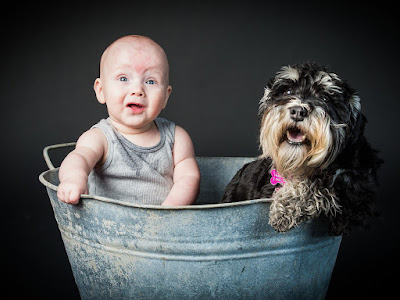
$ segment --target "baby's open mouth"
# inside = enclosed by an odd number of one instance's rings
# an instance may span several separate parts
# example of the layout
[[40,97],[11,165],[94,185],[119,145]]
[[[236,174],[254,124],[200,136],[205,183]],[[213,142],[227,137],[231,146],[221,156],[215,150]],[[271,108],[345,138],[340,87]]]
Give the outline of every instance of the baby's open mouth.
[[290,127],[287,131],[286,135],[288,143],[294,145],[299,145],[305,142],[306,140],[306,134],[302,132],[299,128],[295,127]]
[[133,108],[143,108],[143,105],[136,103],[130,103],[129,102],[128,107]]
[[127,107],[129,107],[133,113],[140,113],[144,110],[145,106],[139,103],[129,103],[128,102]]

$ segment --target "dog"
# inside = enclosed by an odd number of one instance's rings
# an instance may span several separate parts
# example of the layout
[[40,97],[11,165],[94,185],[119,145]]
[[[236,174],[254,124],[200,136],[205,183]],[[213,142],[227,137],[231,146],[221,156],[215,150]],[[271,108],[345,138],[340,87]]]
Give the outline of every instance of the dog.
[[375,204],[378,184],[377,171],[382,162],[376,150],[372,149],[364,134],[364,130],[367,119],[361,112],[361,101],[357,92],[327,67],[314,63],[304,63],[291,66],[285,66],[268,82],[264,95],[259,103],[260,134],[259,139],[262,155],[254,161],[243,166],[232,179],[225,189],[221,203],[235,202],[252,199],[271,198],[269,222],[278,232],[285,232],[305,221],[321,216],[328,219],[328,234],[335,235],[349,234],[354,227],[365,226],[370,216],[376,215]]

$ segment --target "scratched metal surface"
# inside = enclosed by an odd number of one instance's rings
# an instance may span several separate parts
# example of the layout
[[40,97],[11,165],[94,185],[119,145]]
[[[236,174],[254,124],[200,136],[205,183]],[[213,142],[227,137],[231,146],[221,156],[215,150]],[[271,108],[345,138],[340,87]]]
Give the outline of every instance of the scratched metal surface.
[[203,204],[185,207],[166,208],[158,206],[141,206],[98,197],[84,196],[79,205],[74,206],[63,203],[57,200],[58,168],[41,173],[40,180],[46,186],[65,247],[82,299],[293,299],[324,299],[342,238],[327,236],[322,219],[308,222],[286,233],[278,233],[268,224],[269,200],[254,200],[230,204],[204,204],[217,202],[220,198],[224,188],[236,171],[252,158],[197,158],[202,174],[201,194],[198,201]]

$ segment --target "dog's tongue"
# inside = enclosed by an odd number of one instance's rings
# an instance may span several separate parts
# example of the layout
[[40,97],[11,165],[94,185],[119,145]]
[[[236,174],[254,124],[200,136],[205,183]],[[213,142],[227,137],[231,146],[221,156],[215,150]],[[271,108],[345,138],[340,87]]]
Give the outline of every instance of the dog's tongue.
[[302,133],[299,129],[296,128],[292,128],[288,130],[287,135],[288,139],[293,142],[297,142],[299,143],[304,141],[306,137],[306,135]]

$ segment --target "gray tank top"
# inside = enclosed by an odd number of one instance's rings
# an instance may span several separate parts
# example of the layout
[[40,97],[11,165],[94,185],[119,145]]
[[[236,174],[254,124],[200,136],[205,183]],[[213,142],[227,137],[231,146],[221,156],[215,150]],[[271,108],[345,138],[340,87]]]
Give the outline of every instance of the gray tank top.
[[91,128],[100,128],[108,140],[108,151],[105,163],[101,166],[94,168],[90,174],[88,180],[88,184],[89,194],[125,201],[137,204],[144,204],[161,205],[171,190],[173,183],[173,173],[174,167],[172,150],[173,150],[175,131],[175,124],[163,118],[157,118],[155,122],[160,133],[160,142],[156,145],[152,147],[142,147],[134,144],[128,140],[112,126],[109,119],[102,120]]

